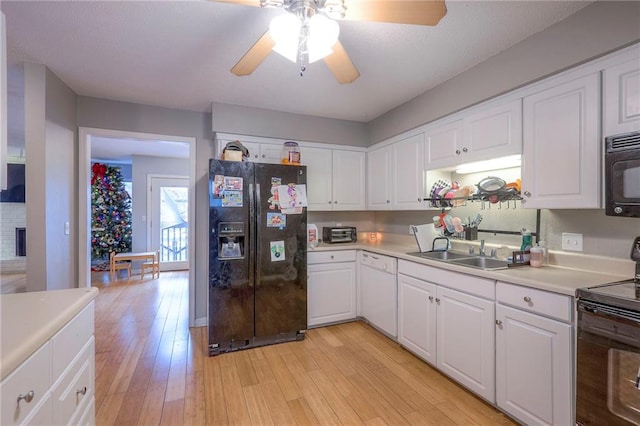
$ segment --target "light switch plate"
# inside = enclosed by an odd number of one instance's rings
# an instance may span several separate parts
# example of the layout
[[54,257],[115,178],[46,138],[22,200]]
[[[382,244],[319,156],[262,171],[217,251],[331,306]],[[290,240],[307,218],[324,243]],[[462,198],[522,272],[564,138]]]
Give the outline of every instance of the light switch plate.
[[575,233],[562,233],[562,249],[569,251],[576,251],[583,252],[583,235]]

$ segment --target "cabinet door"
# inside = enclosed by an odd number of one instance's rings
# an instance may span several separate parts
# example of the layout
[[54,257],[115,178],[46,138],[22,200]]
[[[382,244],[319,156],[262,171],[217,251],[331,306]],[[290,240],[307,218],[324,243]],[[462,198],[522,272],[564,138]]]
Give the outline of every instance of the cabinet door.
[[398,342],[406,348],[431,364],[436,365],[436,306],[435,302],[436,294],[436,285],[400,274],[398,278]]
[[391,179],[392,157],[391,146],[386,146],[367,153],[367,174],[368,178],[367,193],[368,210],[391,210]]
[[343,263],[333,263],[308,265],[308,295],[307,299],[308,309],[308,327],[337,322],[351,320],[356,318],[356,262],[345,262]]
[[525,424],[542,424],[567,425],[576,423],[572,420],[573,396],[572,398],[573,370],[571,352],[573,326],[498,304],[496,308],[496,374],[498,406]]
[[494,302],[442,287],[437,287],[437,365],[440,370],[469,389],[490,402],[495,402],[495,322]]
[[600,208],[600,187],[601,177],[600,168],[599,105],[600,99],[599,74],[597,73],[539,92],[524,99],[522,190],[525,197],[523,206],[533,208]]
[[392,156],[393,160],[392,173],[392,208],[395,210],[412,210],[419,209],[424,205],[425,191],[424,162],[424,133],[420,133],[395,143],[392,146]]
[[425,133],[425,161],[426,169],[431,170],[455,165],[460,162],[456,154],[456,150],[462,143],[462,120],[458,120],[451,123],[446,124],[427,129]]
[[604,130],[603,135],[608,136],[631,132],[640,130],[640,62],[637,58],[625,63],[605,69],[603,73],[604,83],[603,89],[604,97],[603,103],[604,107]]
[[522,104],[520,99],[509,103],[484,107],[464,119],[463,144],[456,149],[456,154],[461,156],[463,162],[486,160],[498,157],[522,153]]
[[366,205],[365,202],[365,152],[358,151],[332,150],[333,162],[333,179],[332,183],[333,205],[333,210],[364,210]]
[[332,182],[332,151],[328,149],[304,147],[303,154],[301,160],[302,164],[307,165],[307,189],[308,207],[309,211],[321,211],[332,210],[333,203],[331,190]]
[[[264,163],[277,164],[281,164],[282,158],[282,145],[278,144],[260,144],[260,161],[258,162]],[[301,152],[302,150],[305,148],[301,148]]]

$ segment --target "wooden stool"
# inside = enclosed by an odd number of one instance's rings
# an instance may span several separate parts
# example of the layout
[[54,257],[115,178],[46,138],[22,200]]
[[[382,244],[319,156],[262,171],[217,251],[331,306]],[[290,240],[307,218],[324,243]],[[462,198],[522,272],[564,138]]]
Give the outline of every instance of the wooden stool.
[[114,258],[116,252],[110,252],[110,272],[111,278],[113,281],[118,270],[123,269],[127,271],[127,280],[131,280],[131,263],[128,261],[120,262],[116,262]]
[[143,278],[146,270],[150,270],[152,274],[152,278],[156,278],[156,274],[157,274],[157,278],[159,278],[159,250],[157,250],[154,255],[153,261],[149,262],[144,262],[141,266],[141,278]]

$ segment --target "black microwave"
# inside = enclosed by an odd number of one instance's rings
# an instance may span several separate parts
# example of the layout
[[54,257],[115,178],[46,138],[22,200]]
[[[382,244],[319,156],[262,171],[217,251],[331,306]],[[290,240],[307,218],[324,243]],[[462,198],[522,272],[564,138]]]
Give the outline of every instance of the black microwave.
[[605,213],[609,216],[632,217],[640,217],[640,131],[638,131],[605,138]]

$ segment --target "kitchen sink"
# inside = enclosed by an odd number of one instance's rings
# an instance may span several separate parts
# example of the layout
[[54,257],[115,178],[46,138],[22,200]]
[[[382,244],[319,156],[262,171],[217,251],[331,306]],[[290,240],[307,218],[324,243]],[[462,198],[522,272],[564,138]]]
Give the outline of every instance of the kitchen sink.
[[418,252],[406,253],[410,255],[427,259],[442,261],[448,263],[486,270],[495,270],[506,269],[508,266],[508,261],[471,254],[448,251],[430,251],[428,252]]
[[505,260],[478,256],[476,257],[469,257],[450,260],[449,263],[466,266],[477,268],[485,270],[492,270],[507,269],[509,263]]
[[454,259],[459,259],[472,257],[473,255],[449,251],[430,251],[428,252],[421,252],[407,253],[410,255],[416,256],[428,259],[437,260],[450,261]]

